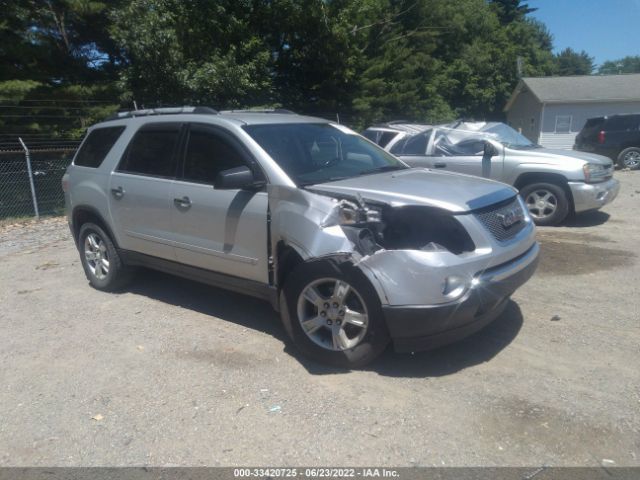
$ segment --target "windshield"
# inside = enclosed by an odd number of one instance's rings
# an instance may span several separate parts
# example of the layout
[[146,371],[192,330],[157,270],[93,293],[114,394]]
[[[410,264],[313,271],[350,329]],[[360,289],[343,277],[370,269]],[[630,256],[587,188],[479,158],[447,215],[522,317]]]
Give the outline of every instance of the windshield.
[[509,148],[519,149],[532,148],[539,148],[540,146],[532,142],[524,136],[506,124],[499,123],[483,130],[485,132],[491,134],[491,137],[500,142],[505,146]]
[[249,125],[243,127],[252,138],[269,154],[297,185],[301,186],[325,182],[385,171],[409,168],[404,163],[362,137],[339,125],[327,124],[295,123],[297,124],[275,124]]

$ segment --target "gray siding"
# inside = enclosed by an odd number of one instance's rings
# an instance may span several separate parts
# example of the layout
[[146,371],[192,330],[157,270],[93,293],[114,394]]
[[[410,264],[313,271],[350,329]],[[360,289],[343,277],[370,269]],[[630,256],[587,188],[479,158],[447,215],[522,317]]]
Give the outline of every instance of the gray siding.
[[539,137],[538,143],[547,148],[572,149],[576,136],[589,118],[624,113],[640,113],[640,101],[636,102],[600,102],[559,104],[555,103],[544,105],[542,116],[542,130]]
[[556,116],[572,116],[570,132],[561,132],[564,133],[573,133],[577,134],[582,128],[588,118],[617,114],[628,113],[640,113],[640,101],[634,102],[605,102],[561,104],[545,104],[544,109],[542,125],[542,133],[556,133]]
[[507,113],[507,123],[513,128],[519,131],[530,140],[537,143],[539,139],[540,125],[540,117],[541,105],[533,94],[529,91],[523,91],[518,95],[510,109]]

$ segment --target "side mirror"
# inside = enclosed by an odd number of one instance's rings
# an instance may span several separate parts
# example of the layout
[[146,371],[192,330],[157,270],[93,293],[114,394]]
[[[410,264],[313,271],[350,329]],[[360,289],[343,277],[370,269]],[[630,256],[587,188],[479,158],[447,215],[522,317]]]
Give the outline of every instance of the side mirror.
[[252,171],[247,166],[243,166],[221,171],[217,174],[214,184],[214,189],[254,189],[262,187],[264,183],[255,179]]
[[496,148],[491,142],[485,140],[484,144],[483,157],[488,158],[490,158],[498,154],[498,152]]

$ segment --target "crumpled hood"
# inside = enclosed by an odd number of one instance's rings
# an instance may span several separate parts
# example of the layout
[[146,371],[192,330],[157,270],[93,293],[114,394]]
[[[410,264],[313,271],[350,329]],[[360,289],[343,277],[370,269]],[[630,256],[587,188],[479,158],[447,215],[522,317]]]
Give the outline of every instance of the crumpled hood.
[[392,206],[419,205],[441,208],[454,213],[463,213],[493,204],[515,196],[518,192],[508,185],[487,179],[461,174],[437,171],[421,168],[410,169],[356,177],[307,187],[311,191],[354,197],[360,194],[362,199],[386,203]]

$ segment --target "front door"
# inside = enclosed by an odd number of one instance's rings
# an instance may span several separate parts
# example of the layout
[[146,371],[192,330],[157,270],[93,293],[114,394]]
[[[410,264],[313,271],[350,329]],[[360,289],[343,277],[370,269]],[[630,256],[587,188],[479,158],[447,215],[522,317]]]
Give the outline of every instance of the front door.
[[174,249],[171,243],[171,214],[172,200],[171,195],[178,162],[179,139],[182,125],[178,123],[159,122],[143,126],[135,134],[124,154],[116,170],[111,174],[108,191],[110,212],[120,247],[124,249],[138,252],[157,257],[174,260]]
[[244,165],[249,166],[257,176],[261,174],[258,168],[233,134],[221,128],[203,124],[190,124],[188,132],[183,162],[172,190],[172,212],[173,236],[177,260],[182,263],[234,276],[268,283],[267,221],[268,199],[266,191],[231,190],[218,190],[213,187],[216,176],[220,171]]

